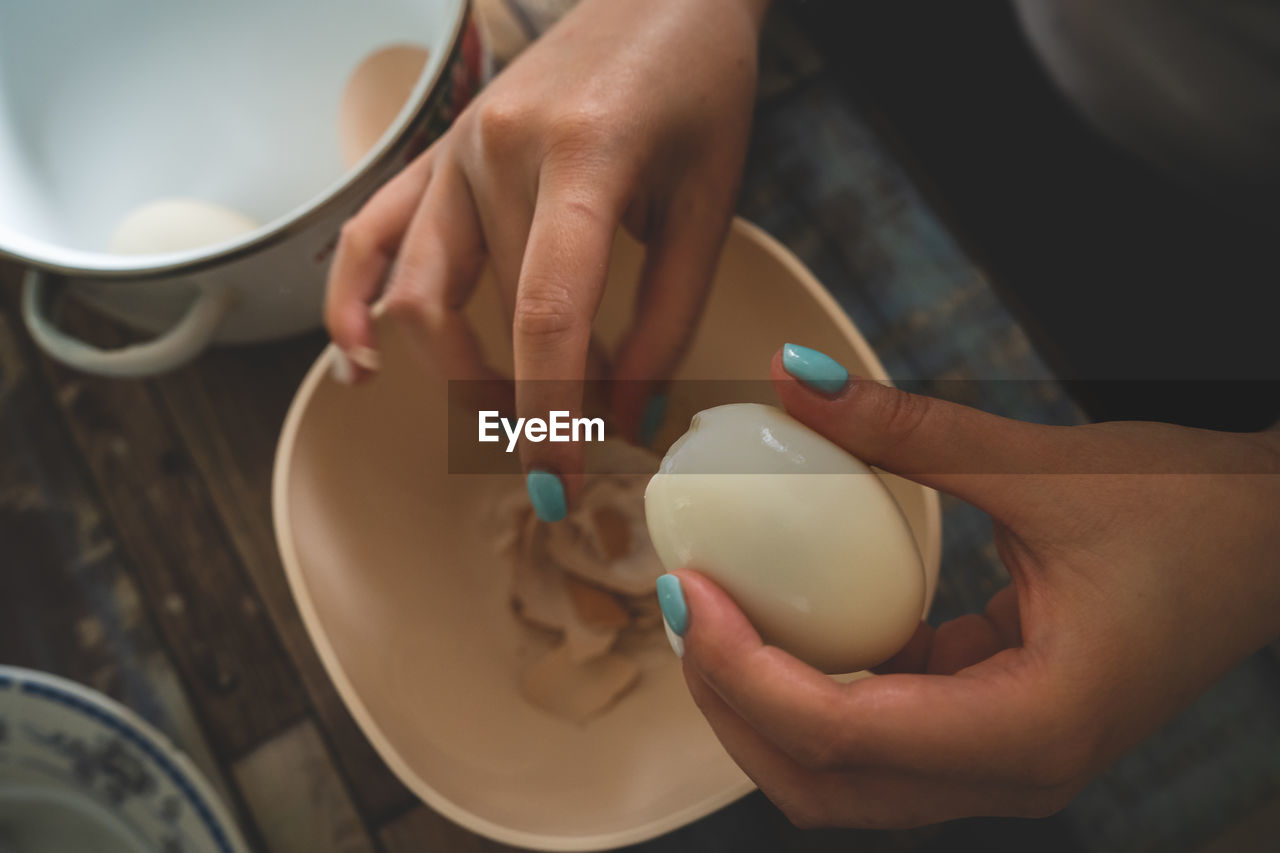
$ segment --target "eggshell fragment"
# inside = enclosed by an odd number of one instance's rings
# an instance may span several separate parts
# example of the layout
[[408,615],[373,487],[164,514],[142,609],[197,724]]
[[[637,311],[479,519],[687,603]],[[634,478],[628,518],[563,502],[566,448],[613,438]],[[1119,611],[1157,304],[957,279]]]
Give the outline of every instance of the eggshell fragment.
[[630,622],[630,616],[625,607],[614,597],[605,591],[567,575],[564,579],[565,586],[574,610],[585,624],[593,628],[608,630],[621,630]]

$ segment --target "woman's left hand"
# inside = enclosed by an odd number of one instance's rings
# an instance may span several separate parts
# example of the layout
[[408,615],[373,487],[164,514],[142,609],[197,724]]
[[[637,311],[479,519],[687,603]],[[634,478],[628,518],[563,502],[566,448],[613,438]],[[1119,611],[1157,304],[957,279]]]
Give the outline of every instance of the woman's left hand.
[[695,571],[678,571],[688,610],[683,670],[691,693],[727,751],[797,826],[907,827],[976,815],[1043,816],[1064,807],[1086,782],[1168,719],[1248,654],[1280,634],[1280,433],[1228,434],[1150,423],[1115,423],[1076,427],[1039,427],[855,379],[832,398],[809,389],[786,374],[778,357],[773,369],[778,392],[788,412],[869,463],[957,496],[987,511],[994,522],[996,545],[1013,583],[992,598],[984,613],[965,615],[933,629],[926,625],[876,676],[841,685],[762,640],[724,591]]

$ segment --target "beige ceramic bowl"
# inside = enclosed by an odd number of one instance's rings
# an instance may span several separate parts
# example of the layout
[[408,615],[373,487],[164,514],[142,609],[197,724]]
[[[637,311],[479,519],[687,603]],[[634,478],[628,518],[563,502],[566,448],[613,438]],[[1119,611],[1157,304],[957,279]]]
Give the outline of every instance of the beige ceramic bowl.
[[[754,787],[724,752],[689,697],[675,657],[662,643],[641,661],[642,681],[613,710],[582,727],[562,721],[528,705],[517,692],[517,653],[523,641],[483,522],[495,496],[519,487],[520,476],[447,474],[445,382],[425,378],[419,350],[404,329],[384,318],[378,329],[383,368],[370,384],[343,387],[330,379],[331,350],[319,359],[297,393],[283,429],[274,474],[274,521],[283,562],[303,619],[336,686],[376,749],[404,783],[432,807],[469,829],[506,843],[546,850],[598,850],[643,841],[695,820],[744,795]],[[786,340],[817,347],[864,376],[885,377],[882,366],[834,300],[787,250],[757,228],[738,220],[729,236],[702,324],[679,379],[764,379],[774,350]],[[625,236],[618,241],[596,330],[606,344],[616,341],[630,313],[642,251]],[[932,600],[941,553],[937,494],[891,476],[888,481],[913,528],[928,574],[927,602]],[[479,335],[496,365],[510,362],[509,331],[487,281],[469,309]],[[668,424],[673,438],[686,424]]]

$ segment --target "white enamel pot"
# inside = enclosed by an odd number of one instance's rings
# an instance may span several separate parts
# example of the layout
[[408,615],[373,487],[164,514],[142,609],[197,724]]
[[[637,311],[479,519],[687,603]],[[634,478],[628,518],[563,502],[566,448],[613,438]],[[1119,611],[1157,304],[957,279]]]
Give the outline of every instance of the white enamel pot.
[[[167,0],[21,0],[0,3],[0,254],[25,264],[23,318],[36,341],[51,356],[83,371],[133,377],[172,369],[214,343],[244,343],[288,336],[320,324],[325,274],[342,223],[449,124],[479,83],[482,60],[467,0],[224,0],[216,4]],[[427,47],[430,57],[405,107],[372,150],[348,170],[339,152],[338,113],[343,84],[362,59],[379,48],[401,42]],[[112,232],[128,213],[155,199],[185,197],[224,205],[264,225],[235,239],[190,251],[157,255],[114,255],[105,251]],[[49,316],[54,289],[62,289],[101,312],[155,337],[144,343],[106,352],[57,329]]]

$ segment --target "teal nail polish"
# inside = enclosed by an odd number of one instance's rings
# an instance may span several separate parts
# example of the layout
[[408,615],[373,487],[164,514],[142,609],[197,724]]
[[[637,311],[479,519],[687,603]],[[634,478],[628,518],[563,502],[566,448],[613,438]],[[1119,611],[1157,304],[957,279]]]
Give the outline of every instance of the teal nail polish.
[[527,474],[526,485],[530,500],[539,519],[546,522],[556,522],[561,520],[567,515],[567,504],[563,485],[559,477],[553,473],[543,470],[532,470]]
[[646,447],[651,445],[664,421],[667,409],[668,399],[666,395],[659,393],[651,397],[641,418],[638,436],[641,444]]
[[688,611],[679,580],[676,576],[668,573],[659,577],[656,582],[658,598],[665,622],[676,635],[682,637],[687,630],[689,618]]
[[849,377],[848,371],[836,361],[823,353],[813,349],[787,342],[783,348],[783,365],[785,370],[808,387],[826,394],[836,394],[845,386]]

